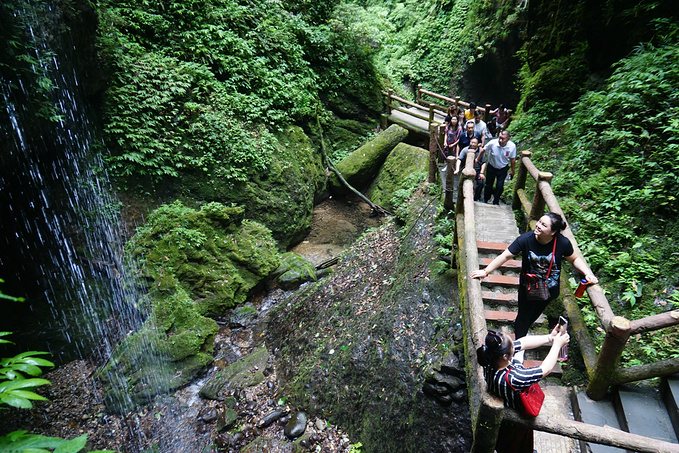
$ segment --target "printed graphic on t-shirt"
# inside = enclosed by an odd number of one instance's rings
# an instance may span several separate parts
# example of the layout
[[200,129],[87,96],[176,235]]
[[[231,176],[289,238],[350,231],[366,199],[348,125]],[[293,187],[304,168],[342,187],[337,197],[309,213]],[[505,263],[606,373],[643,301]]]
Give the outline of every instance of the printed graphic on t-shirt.
[[[534,251],[529,251],[530,273],[538,274],[544,277],[547,275],[552,257],[552,252],[545,256],[543,255],[537,255]],[[558,284],[560,274],[560,270],[553,262],[551,271],[546,283],[547,283],[548,288],[552,288]]]

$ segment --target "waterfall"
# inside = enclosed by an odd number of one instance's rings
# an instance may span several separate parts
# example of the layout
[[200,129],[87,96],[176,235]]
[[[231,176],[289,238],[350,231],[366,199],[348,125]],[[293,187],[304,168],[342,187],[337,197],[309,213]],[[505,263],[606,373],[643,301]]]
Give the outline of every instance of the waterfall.
[[[21,350],[38,349],[51,351],[53,361],[60,363],[79,358],[93,358],[100,364],[109,359],[116,344],[141,325],[143,317],[137,306],[144,296],[139,290],[133,265],[123,258],[123,238],[118,202],[113,195],[102,157],[105,149],[93,123],[72,61],[73,46],[68,41],[68,33],[59,33],[59,12],[48,2],[26,2],[12,11],[1,10],[4,20],[8,15],[13,28],[0,33],[14,33],[24,44],[12,57],[12,66],[0,60],[0,96],[3,106],[0,116],[0,134],[3,142],[0,156],[0,277],[8,282],[0,288],[6,294],[26,297],[24,304],[4,302],[1,331],[14,331],[13,340]],[[111,383],[124,396],[126,383],[121,375]]]

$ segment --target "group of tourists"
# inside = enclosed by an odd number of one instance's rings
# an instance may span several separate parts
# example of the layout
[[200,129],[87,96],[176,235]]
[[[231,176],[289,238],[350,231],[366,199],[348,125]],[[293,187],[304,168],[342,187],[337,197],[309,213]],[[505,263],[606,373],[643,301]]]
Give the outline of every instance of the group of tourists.
[[[488,330],[484,344],[477,351],[477,358],[484,371],[489,391],[502,398],[507,407],[522,410],[520,394],[552,372],[557,362],[560,349],[568,344],[570,338],[568,332],[556,326],[548,335],[528,335],[530,328],[551,302],[559,296],[562,260],[570,262],[589,284],[599,283],[584,260],[575,254],[571,241],[561,233],[567,227],[562,215],[550,212],[539,218],[534,230],[521,235],[483,269],[471,271],[470,278],[483,279],[519,254],[522,260],[518,296],[518,313],[513,325],[514,339],[506,332]],[[469,109],[449,108],[445,123],[444,157],[456,156],[456,163],[454,173],[458,174],[468,156],[473,154],[476,173],[474,200],[499,204],[507,176],[514,177],[516,158],[516,147],[507,128],[510,112],[503,105],[492,111],[492,127],[488,127],[474,104],[470,102]],[[503,421],[496,446],[496,452],[533,453],[533,430]],[[523,351],[551,345],[549,352],[539,367],[523,367]],[[541,300],[529,295],[529,279],[535,278],[547,287]]]
[[498,131],[498,136],[494,137],[483,119],[483,114],[472,101],[467,109],[463,110],[457,105],[449,107],[445,121],[443,152],[444,158],[455,155],[457,161],[454,173],[458,174],[465,161],[470,149],[475,155],[474,166],[476,173],[474,196],[474,201],[480,201],[483,195],[483,202],[488,203],[492,200],[493,204],[498,205],[504,188],[504,184],[508,174],[513,177],[515,168],[516,148],[506,127],[508,122],[510,111],[501,104],[498,108],[490,112],[493,116],[493,131]]

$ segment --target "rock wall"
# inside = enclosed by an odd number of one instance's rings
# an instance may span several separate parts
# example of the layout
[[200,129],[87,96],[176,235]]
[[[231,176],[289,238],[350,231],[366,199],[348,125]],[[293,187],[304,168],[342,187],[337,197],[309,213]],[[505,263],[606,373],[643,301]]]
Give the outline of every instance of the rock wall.
[[436,208],[428,205],[426,195],[420,192],[409,208],[414,212],[425,211],[407,237],[392,223],[369,233],[344,255],[332,275],[299,291],[287,301],[272,309],[266,335],[267,344],[277,355],[276,368],[289,404],[320,417],[326,417],[363,444],[362,452],[455,452],[468,451],[471,435],[463,362],[457,351],[463,341],[454,271],[438,273],[431,270],[431,265],[439,260],[431,234],[431,224]]

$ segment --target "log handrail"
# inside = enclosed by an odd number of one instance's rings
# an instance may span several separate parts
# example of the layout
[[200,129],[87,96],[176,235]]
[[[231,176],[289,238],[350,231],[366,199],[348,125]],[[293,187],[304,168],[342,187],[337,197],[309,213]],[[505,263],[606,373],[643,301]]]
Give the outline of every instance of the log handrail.
[[[590,380],[587,390],[588,396],[594,400],[602,399],[610,385],[672,374],[679,368],[679,359],[670,359],[666,365],[660,366],[644,365],[626,368],[619,367],[620,358],[630,336],[641,332],[654,331],[673,326],[679,325],[679,309],[630,321],[614,314],[601,287],[597,285],[588,285],[587,292],[591,303],[606,334],[601,350],[597,356],[588,334],[578,335],[579,342]],[[539,171],[530,159],[532,152],[522,151],[514,190],[513,205],[514,210],[522,208],[529,228],[533,229],[537,219],[544,214],[545,207],[551,212],[557,213],[565,217],[556,197],[551,188],[551,174]],[[562,281],[562,292],[564,296],[564,305],[570,316],[580,322],[582,317],[577,303],[570,299],[572,292],[568,284]],[[570,240],[577,256],[586,261],[569,226],[568,227],[561,233]],[[536,183],[532,203],[525,191],[527,175],[531,176]]]
[[[458,248],[457,258],[461,308],[465,333],[464,340],[465,351],[468,358],[467,374],[473,436],[471,453],[493,453],[501,422],[505,419],[538,430],[585,441],[641,452],[679,453],[679,445],[627,432],[606,426],[600,426],[559,418],[540,416],[526,419],[513,410],[505,408],[502,401],[488,392],[482,369],[476,358],[476,350],[483,342],[487,332],[480,281],[468,277],[472,270],[478,269],[479,263],[476,241],[475,211],[473,197],[473,187],[476,173],[473,168],[474,155],[467,158],[460,180],[456,208],[455,244]],[[550,185],[551,174],[540,173],[530,161],[530,153],[524,152],[517,173],[517,189],[514,199],[520,206],[528,207],[526,218],[534,217],[538,213],[530,211],[531,207],[541,205],[562,214]],[[585,343],[591,350],[582,352],[588,370],[601,368],[601,362],[597,360],[595,350],[588,335],[579,309],[568,283],[562,280],[564,300],[581,347]],[[679,360],[670,360],[650,365],[626,369],[614,374],[620,383],[624,379],[633,380],[635,369],[643,368],[646,378],[654,376],[661,367],[664,373],[679,372]],[[610,310],[610,323],[606,332],[616,343],[617,348],[623,348],[634,324],[624,318],[614,316]],[[529,202],[525,193],[525,178],[527,174],[536,175],[537,197],[543,201]],[[609,306],[599,286],[588,287],[590,298],[601,297],[605,306]],[[667,315],[663,314],[658,321],[666,325],[679,315],[679,309]],[[609,345],[606,353],[603,347],[599,359],[603,355],[615,356],[620,353]],[[581,256],[575,240],[569,232],[574,247]],[[646,325],[639,321],[637,329],[645,329]],[[602,312],[608,314],[606,307],[600,307]],[[606,380],[606,388],[611,382]]]

